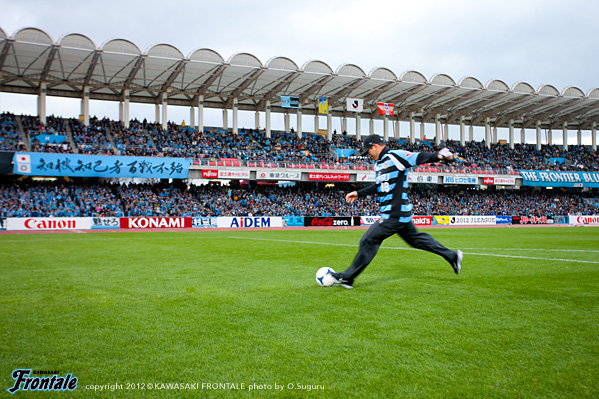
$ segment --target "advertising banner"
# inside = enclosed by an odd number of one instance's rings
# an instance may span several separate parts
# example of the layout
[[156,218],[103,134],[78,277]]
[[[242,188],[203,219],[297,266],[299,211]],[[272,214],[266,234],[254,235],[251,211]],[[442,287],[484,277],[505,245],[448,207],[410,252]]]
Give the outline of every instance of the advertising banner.
[[184,179],[188,177],[190,159],[179,158],[155,157],[112,156],[70,154],[37,153],[15,153],[13,161],[15,174],[39,176],[99,177],[118,178],[163,178]]
[[303,227],[304,225],[304,217],[283,217],[283,225],[286,227]]
[[255,177],[259,180],[288,180],[292,181],[297,180],[297,181],[301,180],[301,172],[257,172]]
[[364,100],[363,99],[351,98],[347,98],[346,101],[346,107],[347,111],[352,112],[359,112],[357,113],[363,112],[363,104]]
[[444,225],[448,225],[449,223],[449,216],[434,216],[433,222],[434,226],[435,224]]
[[452,225],[496,225],[496,216],[449,216],[449,224]]
[[419,226],[429,226],[433,224],[433,217],[431,216],[418,216],[414,215],[412,221],[414,225]]
[[443,176],[443,183],[446,184],[450,184],[471,185],[476,185],[477,183],[477,177],[469,176]]
[[546,218],[548,217],[525,216],[513,216],[512,219],[512,224],[553,224],[555,220],[551,219]]
[[88,217],[76,218],[48,217],[32,217],[30,218],[7,218],[6,223],[6,229],[9,230],[69,230],[80,229],[84,230],[92,228],[92,218]]
[[313,181],[350,181],[350,174],[336,173],[309,173],[308,178],[308,180]]
[[515,185],[516,183],[516,178],[514,177],[503,178],[497,177],[484,177],[483,180],[483,184],[488,185]]
[[528,186],[557,187],[599,187],[599,172],[572,172],[550,171],[519,170],[523,178],[523,185]]
[[284,227],[282,217],[266,217],[261,216],[257,217],[217,217],[217,227],[224,228],[250,228],[273,227]]
[[496,224],[511,224],[512,222],[512,217],[510,216],[496,216]]
[[250,177],[250,171],[248,170],[218,170],[218,178],[221,179],[245,180],[249,179]]
[[373,224],[380,219],[381,219],[381,216],[361,216],[360,219],[360,225],[371,225]]
[[194,217],[192,221],[192,227],[195,228],[204,228],[217,227],[217,218],[215,217]]
[[408,182],[411,183],[437,184],[438,184],[438,176],[432,175],[426,175],[414,173],[408,173]]
[[321,227],[344,226],[344,227],[351,226],[360,226],[360,217],[304,217],[304,225],[312,227]]
[[120,221],[118,217],[92,217],[92,224],[91,229],[120,229]]
[[126,229],[133,228],[191,228],[193,221],[191,217],[129,217],[125,218],[120,218],[120,228]]
[[599,225],[599,215],[568,215],[568,223],[571,225]]
[[207,179],[217,179],[218,177],[218,170],[201,170],[202,178]]
[[370,172],[372,173],[357,173],[356,176],[356,181],[359,182],[375,182],[376,176],[374,172]]

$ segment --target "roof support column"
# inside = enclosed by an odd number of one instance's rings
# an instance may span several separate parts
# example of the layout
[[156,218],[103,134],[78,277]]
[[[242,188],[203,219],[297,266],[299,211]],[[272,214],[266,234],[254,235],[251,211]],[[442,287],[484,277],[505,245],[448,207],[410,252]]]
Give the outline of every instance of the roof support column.
[[228,124],[228,110],[225,105],[225,107],[222,110],[222,123],[223,129],[227,132],[229,127]]
[[521,136],[520,141],[521,144],[524,145],[526,141],[525,132],[525,130],[524,125],[522,125],[520,133]]
[[167,94],[163,92],[162,97],[162,116],[161,121],[162,129],[167,130],[168,128],[168,119],[167,98]]
[[536,148],[537,150],[541,150],[542,147],[541,142],[541,121],[539,120],[537,120],[536,125]]
[[90,95],[89,91],[89,87],[85,86],[83,89],[83,96],[81,102],[81,113],[84,126],[89,126],[89,99]]
[[356,138],[357,140],[361,140],[361,116],[359,112],[355,114],[356,122]]
[[409,132],[410,143],[414,143],[415,141],[415,114],[412,110],[412,112],[410,112],[410,134]]
[[267,138],[271,138],[271,104],[270,100],[266,100],[265,120],[265,134]]
[[440,144],[441,138],[441,127],[440,114],[438,113],[436,114],[435,123],[435,144],[438,145]]
[[553,140],[552,139],[552,131],[551,126],[548,130],[547,135],[547,143],[548,145],[552,145]]
[[329,107],[327,115],[327,140],[331,141],[332,139],[332,132],[333,128],[332,123],[333,125],[332,118],[332,109],[333,108]]
[[124,96],[123,101],[123,117],[124,121],[123,126],[128,129],[130,126],[130,91],[129,89],[125,89],[123,93]]
[[493,135],[492,136],[492,142],[493,144],[497,144],[498,142],[498,135],[497,126],[494,126],[492,130]]
[[318,112],[315,114],[314,127],[315,134],[319,134],[319,116]]
[[197,128],[196,127],[195,122],[195,117],[196,113],[195,108],[193,105],[190,108],[190,121],[189,126],[193,129]]
[[592,122],[591,131],[591,135],[592,147],[593,151],[596,151],[597,149],[597,139],[596,130],[597,124],[596,122]]
[[155,123],[158,124],[160,123],[160,114],[161,116],[160,109],[161,105],[158,101],[155,106]]
[[582,133],[580,128],[579,126],[577,133],[577,142],[578,146],[581,146],[582,144]]
[[40,120],[41,123],[45,125],[46,123],[46,102],[47,84],[46,82],[42,82],[41,84],[40,82],[40,89],[37,100],[37,108],[38,116]]
[[344,115],[342,118],[342,133],[345,132],[347,132],[347,117]]
[[420,139],[423,140],[424,140],[426,135],[425,133],[425,129],[424,118],[423,118],[420,125]]
[[288,111],[286,111],[284,115],[284,127],[285,133],[290,133],[290,116]]
[[386,115],[384,115],[383,120],[384,125],[383,128],[384,140],[387,141],[388,141],[389,137],[388,127],[389,123],[388,116]]
[[258,130],[260,129],[260,115],[259,110],[256,110],[255,115],[255,129]]
[[508,137],[510,149],[514,149],[514,121],[512,118],[509,122],[509,139]]
[[119,106],[119,121],[124,127],[124,106],[123,101],[119,101],[118,108]]
[[442,137],[443,140],[447,143],[448,140],[449,142],[449,125],[447,120],[446,120],[444,125],[444,129]]
[[199,94],[198,99],[198,131],[203,131],[204,129],[204,106],[203,102],[204,100],[204,96]]
[[233,123],[232,130],[233,134],[238,134],[238,100],[237,98],[233,98]]
[[461,115],[460,118],[460,142],[461,146],[465,146],[465,116]]
[[485,139],[486,147],[489,148],[490,148],[491,135],[490,128],[490,119],[488,116],[485,120]]
[[394,137],[397,140],[401,139],[400,138],[400,122],[398,118],[395,122]]
[[374,133],[374,120],[372,114],[369,121],[369,135],[375,134]]
[[297,112],[297,131],[296,133],[298,138],[302,138],[303,133],[302,126],[302,108],[301,103],[298,107]]
[[563,148],[564,150],[568,150],[568,145],[567,141],[568,137],[568,128],[567,130],[568,125],[566,121],[564,121],[562,126],[563,140]]

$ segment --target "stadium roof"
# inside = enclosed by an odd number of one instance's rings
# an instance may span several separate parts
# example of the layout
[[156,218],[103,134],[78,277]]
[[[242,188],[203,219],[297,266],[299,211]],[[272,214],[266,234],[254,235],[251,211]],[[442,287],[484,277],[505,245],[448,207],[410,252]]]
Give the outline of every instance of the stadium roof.
[[590,129],[593,122],[599,121],[599,87],[585,93],[577,87],[567,87],[560,91],[552,85],[543,85],[536,89],[523,81],[510,86],[497,79],[484,84],[472,76],[456,80],[444,74],[437,74],[428,79],[416,71],[408,71],[398,75],[388,68],[378,67],[366,74],[358,65],[344,64],[334,70],[324,62],[315,60],[299,66],[287,57],[274,57],[264,63],[250,53],[237,53],[226,60],[214,50],[200,48],[185,56],[175,46],[157,43],[145,51],[126,39],[113,39],[98,46],[86,36],[75,33],[64,35],[55,42],[45,31],[35,28],[23,28],[10,37],[0,27],[0,91],[39,95],[42,83],[46,83],[46,94],[52,96],[83,98],[84,87],[89,88],[90,99],[122,101],[128,89],[130,102],[157,104],[165,94],[169,105],[196,106],[202,94],[204,107],[232,108],[234,98],[238,98],[238,108],[246,110],[264,110],[268,99],[274,112],[289,112],[287,108],[281,108],[279,95],[299,96],[303,113],[317,113],[319,96],[326,96],[334,115],[356,115],[346,111],[346,97],[364,99],[364,111],[360,116],[379,118],[376,102],[395,103],[395,119],[408,120],[412,111],[418,120],[433,122],[438,114],[449,123],[457,123],[462,114],[468,124],[481,125],[488,117],[495,126],[507,126],[512,119],[520,126],[534,128],[538,119],[547,127],[559,128],[567,121],[569,128]]

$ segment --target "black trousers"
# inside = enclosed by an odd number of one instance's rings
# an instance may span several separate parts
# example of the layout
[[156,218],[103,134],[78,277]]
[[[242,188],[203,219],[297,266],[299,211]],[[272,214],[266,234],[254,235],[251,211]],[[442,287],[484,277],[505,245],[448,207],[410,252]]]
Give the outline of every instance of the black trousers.
[[441,256],[448,262],[451,263],[455,261],[457,257],[457,252],[448,249],[427,233],[418,231],[412,222],[406,223],[401,223],[396,219],[380,219],[367,230],[360,240],[359,250],[351,266],[341,273],[341,277],[351,281],[361,273],[370,263],[376,255],[383,241],[394,234],[398,234],[406,243],[415,248],[431,252]]

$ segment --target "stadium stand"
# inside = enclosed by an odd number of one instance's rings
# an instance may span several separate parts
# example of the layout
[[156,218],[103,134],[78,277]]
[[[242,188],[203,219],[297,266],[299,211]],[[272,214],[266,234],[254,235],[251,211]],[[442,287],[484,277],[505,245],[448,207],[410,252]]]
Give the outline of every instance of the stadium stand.
[[[353,185],[341,185],[330,189],[306,184],[299,184],[294,187],[258,186],[234,184],[230,186],[213,185],[193,186],[166,184],[121,185],[104,183],[30,182],[11,181],[0,185],[0,217],[53,216],[69,217],[82,216],[192,216],[338,216],[377,215],[379,206],[374,198],[362,198],[354,204],[347,204],[344,200],[345,193],[354,189]],[[536,190],[468,190],[452,188],[417,186],[410,193],[416,215],[521,215],[543,217],[565,216],[569,214],[593,215],[599,213],[599,203],[592,193],[571,189],[555,190],[551,192]]]
[[[359,156],[339,157],[335,150],[351,150],[347,153],[357,153],[361,147],[361,141],[347,134],[336,134],[330,142],[318,134],[305,134],[299,139],[296,134],[274,131],[269,139],[262,131],[251,129],[240,129],[238,135],[220,128],[209,128],[199,131],[171,123],[165,131],[157,124],[132,120],[128,129],[124,128],[120,122],[104,119],[90,118],[90,127],[84,127],[79,120],[48,117],[46,126],[40,123],[38,117],[20,116],[24,129],[20,133],[14,114],[4,113],[0,122],[0,143],[4,150],[25,150],[21,137],[67,136],[63,142],[41,142],[37,139],[32,139],[32,152],[74,152],[68,141],[69,133],[66,126],[70,129],[75,147],[79,153],[91,154],[184,157],[193,159],[195,164],[222,165],[226,162],[240,166],[266,165],[292,168],[308,168],[365,170],[371,168],[372,162]],[[599,155],[588,146],[569,146],[567,151],[556,145],[543,145],[540,151],[531,144],[516,144],[514,150],[504,144],[492,144],[489,149],[484,142],[471,142],[461,146],[459,142],[449,141],[439,146],[424,140],[411,143],[407,140],[390,138],[388,142],[391,148],[412,151],[435,151],[445,145],[458,155],[458,162],[450,167],[434,164],[416,170],[450,173],[494,173],[518,175],[518,169],[574,171],[599,171]]]

